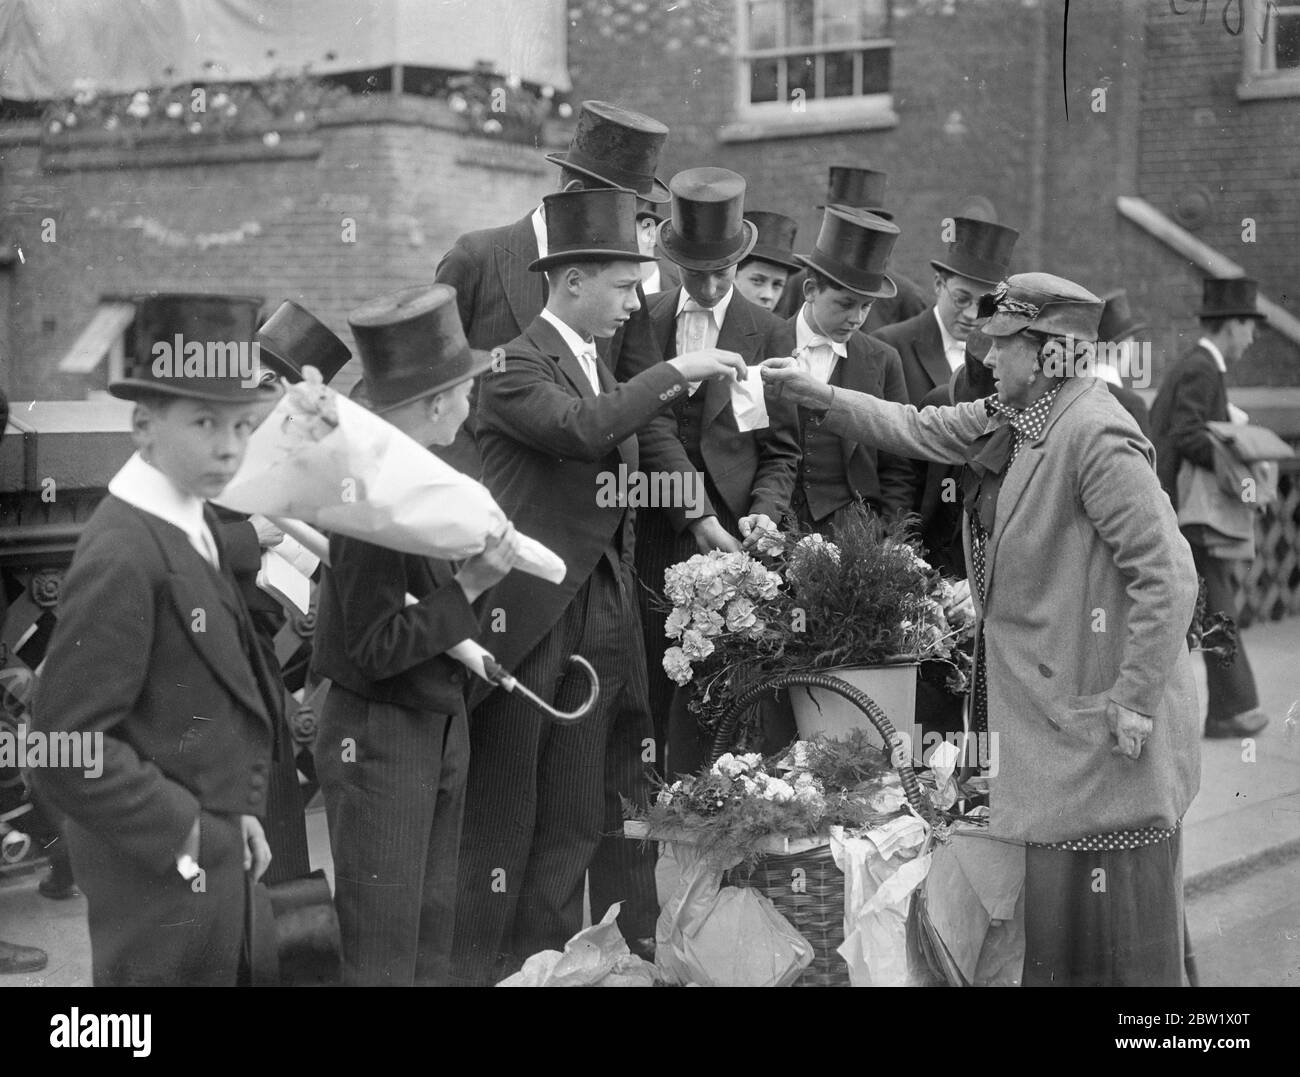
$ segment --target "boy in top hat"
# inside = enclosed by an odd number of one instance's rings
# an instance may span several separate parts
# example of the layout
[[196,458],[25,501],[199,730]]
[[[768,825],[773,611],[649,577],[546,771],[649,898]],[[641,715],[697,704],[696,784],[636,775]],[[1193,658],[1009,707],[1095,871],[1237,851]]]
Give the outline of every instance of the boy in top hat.
[[[542,275],[528,272],[529,263],[548,254],[548,231],[542,203],[514,224],[462,234],[438,264],[435,281],[455,287],[461,319],[471,347],[488,350],[518,337],[544,307],[547,287]],[[546,155],[546,159],[560,167],[558,190],[623,188],[634,191],[643,206],[653,207],[668,201],[668,190],[655,176],[657,161],[669,128],[653,118],[605,101],[582,102],[571,143],[566,151]],[[611,340],[599,343],[602,356],[621,380],[657,362],[645,309],[645,291],[637,292],[642,308],[632,314]],[[437,453],[464,473],[479,478],[481,465],[474,440],[475,406],[471,397],[471,413],[455,443]],[[656,442],[663,445],[671,437],[665,424]]]
[[659,211],[661,206],[638,197],[636,218],[637,226],[638,246],[641,254],[652,256],[653,260],[643,263],[641,267],[643,294],[648,296],[677,287],[681,282],[676,267],[669,259],[657,257],[658,226],[664,219]]
[[924,396],[937,386],[945,385],[964,360],[966,339],[974,329],[978,299],[1006,276],[1010,257],[1019,233],[1015,229],[972,218],[954,217],[954,235],[942,260],[933,260],[935,303],[911,318],[876,330],[873,335],[900,352],[909,401],[919,407]]
[[[804,303],[789,323],[794,331],[794,352],[805,369],[821,383],[852,389],[894,401],[907,402],[899,355],[893,348],[859,331],[877,298],[895,296],[895,285],[885,269],[899,230],[892,223],[870,213],[837,206],[826,207],[817,243],[809,256],[795,256],[806,268],[802,283]],[[793,511],[800,524],[830,534],[838,513],[851,503],[861,503],[890,518],[909,510],[910,465],[896,456],[825,432],[813,414],[800,410],[801,459],[792,500]]]
[[[663,611],[655,607],[653,596],[662,594],[665,569],[698,553],[716,549],[735,551],[756,541],[761,530],[775,530],[788,510],[799,458],[796,409],[784,402],[768,406],[768,426],[753,430],[739,428],[726,382],[716,381],[693,386],[672,404],[675,431],[690,461],[681,489],[696,491],[698,503],[650,507],[638,514],[635,557],[652,715],[660,750],[655,762],[662,762],[675,686],[661,665],[666,648]],[[742,217],[745,178],[725,168],[703,167],[680,172],[671,179],[671,218],[660,225],[660,249],[678,266],[683,285],[653,299],[650,320],[664,359],[714,346],[735,352],[751,367],[769,356],[790,354],[795,344],[790,326],[746,299],[735,285],[737,267],[757,249],[758,225]],[[684,746],[676,736],[679,757]]]
[[[604,830],[623,846],[618,794],[640,800],[648,791],[640,753],[652,734],[631,565],[633,517],[623,498],[604,496],[612,479],[639,471],[638,431],[687,392],[689,382],[745,375],[739,356],[711,348],[655,365],[621,384],[597,352],[596,340],[610,337],[639,308],[640,254],[635,236],[635,196],[628,190],[553,193],[544,200],[550,252],[529,266],[549,279],[548,304],[519,337],[505,345],[501,362],[484,378],[480,395],[479,443],[488,487],[519,527],[561,555],[569,571],[559,587],[516,572],[484,599],[484,617],[496,631],[489,646],[498,660],[551,705],[571,709],[577,681],[565,674],[568,655],[585,655],[600,675],[600,702],[578,725],[556,726],[504,691],[492,691],[473,712],[470,771],[457,907],[455,970],[459,983],[493,983],[540,949],[560,949],[582,925],[583,880]],[[643,940],[654,933],[653,853],[636,859],[620,879],[591,870],[591,914],[598,920],[612,901],[623,901],[619,922],[625,936]],[[607,738],[620,727],[631,731],[623,748],[610,742],[607,765],[621,771],[615,787],[606,785]]]
[[[871,169],[851,166],[829,166],[826,200],[814,208],[822,211],[831,204],[862,210],[892,222],[893,214],[884,207],[884,194],[888,178],[886,173]],[[878,329],[913,317],[927,306],[927,299],[920,287],[897,271],[890,270],[896,289],[895,294],[876,298],[861,329],[865,334],[872,334]],[[793,317],[802,306],[804,297],[802,282],[806,274],[801,270],[790,277],[784,292],[776,308],[776,313],[783,318]]]
[[[470,604],[511,570],[518,550],[512,527],[482,552],[459,565],[336,535],[330,539],[331,567],[323,571],[312,671],[331,680],[317,738],[316,759],[328,820],[347,985],[446,985],[453,927],[458,853],[469,750],[464,668],[444,652],[480,631]],[[490,355],[470,350],[460,325],[453,291],[445,285],[410,288],[370,301],[348,317],[363,367],[369,407],[423,446],[450,444],[466,414],[472,380],[490,365]]]
[[76,878],[87,899],[95,985],[235,985],[239,971],[245,920],[246,871],[260,879],[271,858],[261,824],[277,724],[281,722],[282,690],[258,644],[249,614],[234,581],[207,498],[218,496],[242,462],[248,437],[267,412],[276,392],[256,379],[201,363],[161,363],[173,346],[214,354],[209,345],[251,345],[259,301],[221,296],[162,296],[143,300],[136,322],[136,363],[133,375],[109,385],[113,395],[134,401],[133,436],[138,450],[109,484],[109,494],[85,525],[62,591],[61,607],[37,693],[34,726],[43,732],[102,738],[102,773],[55,766],[35,772],[36,789],[66,815],[66,836]]
[[[1155,446],[1160,483],[1177,509],[1177,477],[1184,460],[1199,468],[1214,468],[1208,421],[1229,422],[1233,408],[1228,402],[1225,376],[1228,364],[1238,361],[1253,342],[1256,324],[1262,317],[1257,308],[1257,282],[1247,278],[1211,278],[1204,281],[1203,302],[1198,315],[1203,334],[1193,349],[1166,372],[1151,411],[1152,440]],[[1213,739],[1255,736],[1268,724],[1268,718],[1260,709],[1255,681],[1244,647],[1240,645],[1235,660],[1226,667],[1207,659],[1208,703],[1205,735]],[[1233,562],[1210,555],[1199,527],[1185,530],[1199,574],[1205,578],[1207,610],[1237,615],[1239,606]]]
[[789,276],[800,269],[799,263],[794,260],[793,245],[797,230],[796,222],[783,214],[760,211],[746,211],[743,217],[757,228],[757,241],[752,251],[738,265],[734,285],[744,298],[768,311],[774,311],[783,293]]
[[[1128,347],[1129,361],[1124,365],[1131,371],[1134,365],[1132,349],[1138,346],[1135,335],[1148,326],[1132,313],[1126,291],[1118,289],[1103,296],[1104,307],[1098,332],[1100,341],[1115,345],[1123,344]],[[1151,438],[1150,415],[1148,407],[1139,395],[1124,386],[1120,370],[1111,363],[1103,360],[1100,350],[1095,374],[1105,382],[1114,397],[1134,419],[1145,436]]]

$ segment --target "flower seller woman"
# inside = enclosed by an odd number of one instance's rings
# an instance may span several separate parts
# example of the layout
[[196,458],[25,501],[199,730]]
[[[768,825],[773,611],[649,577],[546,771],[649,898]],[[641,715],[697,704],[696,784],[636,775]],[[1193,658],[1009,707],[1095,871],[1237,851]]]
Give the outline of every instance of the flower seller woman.
[[761,370],[768,391],[822,412],[825,428],[904,456],[963,465],[964,540],[977,616],[977,653],[971,725],[999,739],[1000,767],[990,778],[990,836],[1025,844],[1025,985],[1177,986],[1182,983],[1184,933],[1180,823],[1199,786],[1198,706],[1186,638],[1198,590],[1191,554],[1155,475],[1153,447],[1084,361],[1097,335],[1103,300],[1068,280],[1039,272],[1013,276],[980,301],[984,332],[995,341],[985,360],[998,392],[985,400],[922,410],[822,384],[804,374],[792,359],[768,359]]

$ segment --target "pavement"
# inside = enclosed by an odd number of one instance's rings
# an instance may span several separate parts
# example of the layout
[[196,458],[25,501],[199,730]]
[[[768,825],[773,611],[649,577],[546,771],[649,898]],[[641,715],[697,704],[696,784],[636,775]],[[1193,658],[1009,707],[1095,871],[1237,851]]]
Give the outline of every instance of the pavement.
[[[1256,676],[1262,706],[1273,721],[1255,740],[1203,740],[1201,789],[1185,819],[1183,846],[1185,885],[1189,897],[1208,897],[1236,906],[1257,876],[1291,894],[1300,871],[1300,617],[1253,625],[1241,633]],[[92,982],[84,897],[56,903],[40,896],[36,889],[43,872],[0,876],[0,939],[44,948],[50,956],[46,969],[34,974],[0,976],[0,986],[87,986]],[[333,883],[324,810],[315,802],[306,814],[312,868],[324,868]],[[1204,662],[1195,659],[1200,697],[1205,698]],[[1250,983],[1244,969],[1239,983]]]

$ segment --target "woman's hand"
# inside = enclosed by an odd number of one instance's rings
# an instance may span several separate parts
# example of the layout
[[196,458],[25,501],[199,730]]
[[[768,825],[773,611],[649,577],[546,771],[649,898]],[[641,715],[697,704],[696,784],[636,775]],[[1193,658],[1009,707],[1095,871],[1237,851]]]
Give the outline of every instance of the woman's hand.
[[814,408],[826,408],[830,404],[833,394],[829,386],[812,377],[798,360],[791,357],[765,359],[759,369],[768,395],[785,399]]
[[1121,754],[1135,760],[1139,758],[1144,744],[1154,730],[1153,720],[1108,699],[1106,709],[1106,718],[1112,734],[1117,738],[1118,744],[1111,750],[1115,754]]

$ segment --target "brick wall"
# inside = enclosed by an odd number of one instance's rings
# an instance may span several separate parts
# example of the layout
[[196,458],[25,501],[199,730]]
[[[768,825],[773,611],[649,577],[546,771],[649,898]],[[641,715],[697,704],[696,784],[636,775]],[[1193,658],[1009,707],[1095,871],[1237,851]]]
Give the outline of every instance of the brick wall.
[[[103,369],[87,378],[59,374],[56,367],[104,295],[159,290],[221,292],[263,296],[271,307],[288,297],[306,306],[350,344],[345,315],[366,299],[399,287],[431,281],[438,258],[463,230],[506,223],[526,211],[553,182],[553,171],[537,149],[466,136],[436,117],[432,101],[377,103],[362,115],[336,116],[304,136],[287,137],[273,150],[254,142],[249,160],[136,168],[127,154],[102,166],[65,154],[59,171],[46,171],[52,159],[31,141],[0,146],[3,155],[2,228],[21,243],[25,261],[9,272],[9,347],[1,362],[10,398],[76,398],[105,383]],[[41,243],[41,221],[48,216],[56,220],[56,243]],[[358,377],[355,360],[334,383],[345,392]],[[343,219],[355,220],[355,243],[343,242]]]

